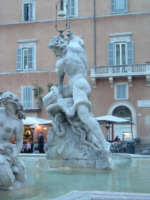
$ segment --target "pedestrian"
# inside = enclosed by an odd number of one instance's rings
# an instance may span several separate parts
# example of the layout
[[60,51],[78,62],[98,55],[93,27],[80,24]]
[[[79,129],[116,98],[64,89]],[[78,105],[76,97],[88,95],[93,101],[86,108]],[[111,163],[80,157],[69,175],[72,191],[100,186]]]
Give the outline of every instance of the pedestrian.
[[45,153],[44,150],[44,138],[42,134],[42,133],[39,134],[38,143],[38,147],[39,153]]

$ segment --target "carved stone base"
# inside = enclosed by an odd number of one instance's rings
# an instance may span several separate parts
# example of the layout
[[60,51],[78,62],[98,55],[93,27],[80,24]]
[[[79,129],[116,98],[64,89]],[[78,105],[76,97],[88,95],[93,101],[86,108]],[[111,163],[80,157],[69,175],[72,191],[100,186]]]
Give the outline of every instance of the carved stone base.
[[103,160],[77,160],[73,159],[75,160],[50,160],[49,165],[50,168],[68,168],[66,167],[71,168],[84,168],[99,169],[109,169],[108,166],[104,165],[104,164]]
[[[111,168],[111,156],[110,152],[107,152],[102,149],[98,149],[92,142],[92,136],[86,128],[78,118],[73,117],[73,119],[69,121],[65,118],[61,120],[64,120],[60,125],[59,129],[55,129],[55,127],[51,128],[49,135],[48,133],[46,151],[48,161],[49,160],[51,160],[50,165],[50,167],[54,168],[59,167],[83,168],[105,169]],[[76,125],[76,127],[73,126]],[[60,131],[63,130],[62,132]]]

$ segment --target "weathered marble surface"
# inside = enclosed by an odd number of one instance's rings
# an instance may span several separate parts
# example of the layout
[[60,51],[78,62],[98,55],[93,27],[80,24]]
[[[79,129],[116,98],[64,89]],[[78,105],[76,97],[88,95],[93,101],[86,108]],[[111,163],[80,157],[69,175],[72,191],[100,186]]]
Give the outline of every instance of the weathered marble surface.
[[[53,86],[50,91],[43,99],[43,101],[47,111],[53,122],[53,127],[50,131],[48,138],[47,147],[47,158],[52,160],[64,160],[63,164],[67,166],[72,164],[72,166],[81,167],[81,166],[86,167],[90,165],[95,168],[110,168],[111,166],[110,144],[106,141],[99,125],[95,118],[93,116],[91,109],[91,102],[89,101],[89,97],[91,90],[90,86],[87,80],[88,68],[87,60],[86,55],[84,49],[84,43],[82,39],[78,36],[74,35],[69,31],[65,37],[61,34],[55,37],[50,41],[49,46],[55,54],[57,59],[56,66],[56,72],[58,76],[59,80],[59,86]],[[64,76],[68,77],[68,81],[67,86],[63,84]]]
[[[18,159],[20,158],[17,158],[19,152],[21,151],[23,139],[24,126],[21,120],[24,116],[22,106],[17,96],[11,92],[4,92],[0,99],[1,103],[5,106],[4,107],[0,107],[0,189],[9,190],[10,190],[22,187],[25,181],[25,170],[23,162]],[[17,137],[16,138],[16,144],[11,144],[9,141],[12,137],[13,136]]]

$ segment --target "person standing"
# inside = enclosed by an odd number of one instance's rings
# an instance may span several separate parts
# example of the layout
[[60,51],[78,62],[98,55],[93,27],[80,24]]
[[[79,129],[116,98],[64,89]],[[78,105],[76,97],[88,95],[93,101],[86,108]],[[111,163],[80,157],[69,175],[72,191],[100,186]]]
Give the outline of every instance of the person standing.
[[38,145],[39,153],[45,153],[44,150],[44,138],[41,132],[39,135],[38,141]]

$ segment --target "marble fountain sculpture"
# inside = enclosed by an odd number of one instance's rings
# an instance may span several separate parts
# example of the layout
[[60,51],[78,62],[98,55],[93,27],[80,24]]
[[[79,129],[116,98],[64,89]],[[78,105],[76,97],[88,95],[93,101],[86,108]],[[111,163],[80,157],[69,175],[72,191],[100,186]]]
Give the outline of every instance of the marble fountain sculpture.
[[[51,167],[62,167],[85,168],[89,168],[102,169],[111,168],[111,162],[110,145],[105,139],[101,129],[98,123],[94,117],[91,111],[91,103],[88,98],[91,92],[90,86],[87,80],[88,70],[88,65],[86,56],[84,48],[84,42],[79,36],[72,34],[69,29],[65,37],[60,31],[60,35],[52,38],[49,44],[50,49],[53,51],[57,59],[56,64],[56,72],[59,79],[59,86],[53,86],[50,91],[43,99],[44,104],[49,115],[52,120],[53,127],[52,127],[48,136],[47,147],[47,159],[51,160]],[[65,85],[63,84],[65,75],[68,79],[68,83]]]
[[[109,149],[109,144],[105,139],[101,130],[91,112],[91,104],[88,98],[90,91],[90,87],[86,79],[87,75],[87,62],[83,46],[83,40],[79,37],[68,33],[65,38],[61,35],[52,39],[48,46],[55,52],[57,58],[56,69],[60,82],[59,87],[53,86],[50,92],[44,98],[44,103],[49,114],[53,121],[53,127],[48,135],[47,154],[47,160],[44,154],[37,155],[35,154],[21,154],[18,156],[22,146],[23,125],[21,120],[24,116],[21,105],[17,97],[13,93],[9,92],[4,93],[1,100],[4,106],[0,108],[0,199],[5,200],[51,200],[55,198],[54,200],[95,200],[110,199],[121,200],[125,199],[129,200],[150,200],[149,188],[150,182],[150,176],[149,169],[150,161],[149,156],[145,157],[141,157],[123,154],[115,154],[111,155]],[[16,136],[16,145],[10,143],[9,140],[14,133]],[[63,78],[65,73],[69,80],[67,85],[63,85]],[[27,178],[25,181],[25,169],[26,167]],[[3,191],[4,189],[11,191]],[[147,194],[139,194],[141,193],[149,193]],[[104,170],[109,168],[111,170]]]
[[[8,91],[2,94],[0,101],[3,105],[3,107],[0,107],[0,189],[6,190],[10,190],[17,189],[23,186],[25,181],[25,170],[23,162],[17,157],[22,148],[23,136],[24,126],[21,119],[25,118],[24,117],[23,108],[17,96],[11,92]],[[14,134],[16,138],[16,144],[13,144],[9,141]]]

